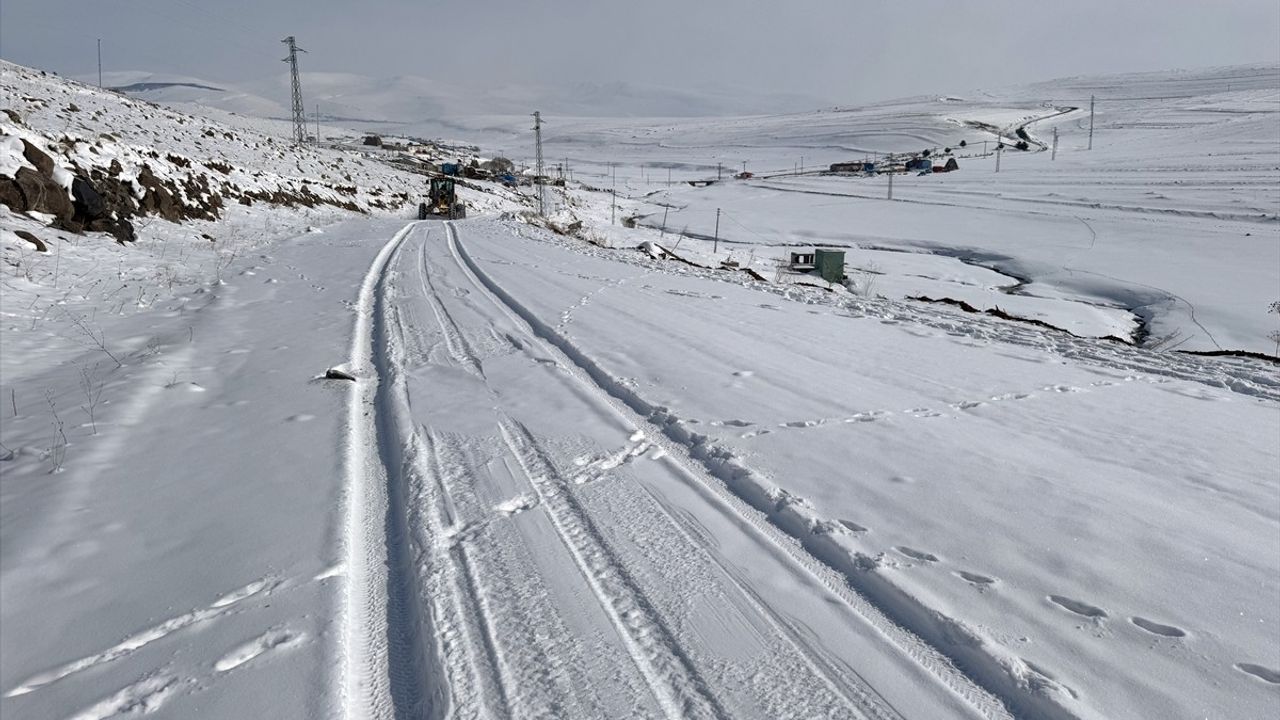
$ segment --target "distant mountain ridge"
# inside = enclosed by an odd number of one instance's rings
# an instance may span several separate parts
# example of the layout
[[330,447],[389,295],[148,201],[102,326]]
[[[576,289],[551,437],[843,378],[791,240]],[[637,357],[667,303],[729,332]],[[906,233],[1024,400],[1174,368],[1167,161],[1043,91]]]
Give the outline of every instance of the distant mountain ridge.
[[[424,77],[408,75],[381,78],[345,73],[303,73],[301,77],[304,101],[310,114],[319,109],[322,119],[351,119],[371,123],[416,123],[485,115],[526,115],[538,109],[549,115],[581,117],[716,117],[797,112],[831,104],[827,100],[793,93],[764,93],[752,89],[721,87],[693,90],[677,89],[626,81],[572,83],[563,86],[511,85],[496,87],[462,87]],[[162,105],[190,103],[257,117],[284,118],[290,117],[290,80],[286,73],[240,83],[223,83],[194,78],[133,71],[107,74],[109,87]]]

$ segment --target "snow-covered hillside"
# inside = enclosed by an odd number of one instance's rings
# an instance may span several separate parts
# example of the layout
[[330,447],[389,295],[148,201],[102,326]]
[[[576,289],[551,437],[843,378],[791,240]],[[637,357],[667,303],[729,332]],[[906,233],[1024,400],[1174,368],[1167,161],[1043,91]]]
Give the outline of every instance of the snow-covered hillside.
[[[408,718],[519,717],[1030,719],[1269,717],[1280,703],[1280,383],[1266,338],[1280,291],[1280,150],[1267,140],[1280,125],[1274,67],[1122,77],[1143,94],[1193,87],[1176,101],[1097,91],[1098,78],[970,98],[920,98],[859,109],[682,123],[549,119],[547,158],[569,158],[568,182],[548,190],[550,219],[531,216],[529,190],[469,179],[467,221],[410,220],[422,180],[352,148],[294,149],[259,132],[279,123],[206,108],[191,116],[5,64],[0,179],[40,172],[22,139],[50,160],[49,180],[119,165],[123,184],[145,164],[185,202],[192,172],[226,195],[215,218],[163,219],[137,190],[134,243],[49,225],[50,216],[0,212],[0,710],[4,717]],[[887,178],[802,174],[799,167],[935,147],[955,149],[957,173],[895,176],[893,203],[883,199]],[[530,143],[527,119],[473,117],[455,127],[491,155]],[[778,264],[782,254],[817,246],[845,249],[848,281],[829,283]],[[996,134],[1046,141],[1057,126],[1060,150],[975,157]],[[1078,97],[1101,95],[1090,152]],[[757,177],[690,187],[746,160]],[[357,205],[279,202],[304,189]],[[1208,357],[1173,351],[1216,345],[1254,356]],[[908,297],[949,298],[994,316]]]
[[[773,278],[785,253],[819,245],[844,249],[864,292],[892,297],[947,298],[1056,325],[1084,336],[1112,336],[1163,349],[1276,353],[1280,315],[1271,309],[1280,289],[1280,67],[1260,66],[1102,78],[1081,78],[981,94],[974,98],[919,98],[852,109],[760,118],[706,119],[691,123],[638,124],[551,120],[547,156],[568,159],[576,178],[608,190],[615,175],[624,215],[689,236],[680,247],[712,264],[730,258]],[[959,173],[895,176],[892,203],[886,176],[834,176],[823,173],[832,163],[902,157],[928,149],[937,165],[955,156]],[[994,147],[1016,143],[1020,127],[1030,141],[1030,150],[1003,152],[998,175]],[[1093,150],[1089,150],[1089,94],[1097,93]],[[726,180],[710,187],[688,187],[684,181],[716,179],[718,163]],[[746,183],[727,178],[745,167],[757,176]],[[720,210],[718,254],[709,256]],[[1051,147],[1056,130],[1059,146],[1055,159]]]
[[[619,81],[608,83],[581,82],[559,85],[462,86],[435,78],[409,74],[383,78],[347,73],[306,72],[300,73],[309,113],[318,107],[323,119],[370,130],[394,130],[401,126],[433,123],[433,127],[468,126],[473,117],[495,114],[525,118],[535,109],[566,116],[589,117],[698,117],[780,112],[823,105],[821,100],[797,94],[769,93],[747,87],[714,87],[693,91]],[[248,82],[222,83],[197,78],[142,72],[111,72],[104,75],[104,83],[138,98],[184,109],[200,106],[251,116],[289,118],[290,79],[287,72]]]

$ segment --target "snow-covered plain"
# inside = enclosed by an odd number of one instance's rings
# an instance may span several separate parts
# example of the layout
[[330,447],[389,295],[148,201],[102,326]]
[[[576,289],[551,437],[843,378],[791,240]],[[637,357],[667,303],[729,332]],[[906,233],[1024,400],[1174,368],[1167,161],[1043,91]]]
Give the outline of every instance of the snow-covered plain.
[[[572,121],[585,133],[570,159],[578,181],[552,194],[557,223],[579,218],[594,246],[519,222],[509,195],[467,193],[486,219],[414,223],[407,208],[365,217],[334,208],[232,207],[219,222],[146,223],[135,246],[56,232],[0,209],[5,257],[0,354],[0,712],[7,717],[662,717],[1060,718],[1273,716],[1280,702],[1280,378],[1268,360],[1171,352],[1215,347],[1269,353],[1267,304],[1280,296],[1278,117],[1274,67],[1058,82],[998,97],[920,99],[843,112],[663,125]],[[807,164],[994,136],[951,119],[1015,126],[1096,91],[1103,99],[1093,153],[1081,150],[1080,111],[1056,116],[1062,139],[1056,162],[1045,152],[966,160],[952,176],[895,178],[895,203],[876,199],[885,179],[785,175],[697,188],[665,186],[666,163],[690,180],[745,155],[784,170],[804,146]],[[236,125],[234,146],[187,129],[212,123],[25,74],[20,93],[43,100],[49,115],[25,113],[31,131],[56,140],[66,93],[77,92],[84,132],[142,146],[175,138],[166,149],[201,163],[254,137],[254,121],[209,113]],[[773,260],[794,244],[848,247],[851,289],[779,272]],[[422,182],[359,155],[312,150],[317,173],[344,157],[357,187],[414,193]],[[901,298],[948,297],[1044,321],[1080,335]],[[614,226],[602,167],[619,157],[620,217],[643,216],[636,230]],[[261,167],[286,183],[308,172],[271,152]],[[1191,88],[1174,101],[1125,100],[1138,87]],[[481,128],[474,139],[493,153],[512,138]],[[41,234],[53,252],[37,255],[12,230]],[[713,267],[729,256],[766,279]],[[719,246],[706,238],[716,208],[723,210]]]

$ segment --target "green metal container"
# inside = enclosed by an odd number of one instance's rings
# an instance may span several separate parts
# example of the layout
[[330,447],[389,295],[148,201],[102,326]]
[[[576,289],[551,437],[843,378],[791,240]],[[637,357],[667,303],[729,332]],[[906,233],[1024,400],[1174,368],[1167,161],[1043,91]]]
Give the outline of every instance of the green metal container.
[[840,282],[844,277],[844,251],[839,250],[817,249],[815,253],[815,269],[822,278],[830,283]]

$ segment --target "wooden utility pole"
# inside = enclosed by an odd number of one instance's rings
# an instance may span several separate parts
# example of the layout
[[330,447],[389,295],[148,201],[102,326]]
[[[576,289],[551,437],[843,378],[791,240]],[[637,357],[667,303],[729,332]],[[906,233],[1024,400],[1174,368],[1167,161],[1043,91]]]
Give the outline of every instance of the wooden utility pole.
[[893,198],[893,178],[895,174],[890,167],[890,171],[888,173],[888,190],[887,199],[891,201]]
[[1053,142],[1051,156],[1051,160],[1056,160],[1056,155],[1058,147],[1058,128],[1055,126],[1053,129]]
[[716,212],[715,231],[713,237],[713,254],[716,254],[718,250],[718,231],[721,209],[717,208]]
[[1090,106],[1090,122],[1089,127],[1088,150],[1092,150],[1094,129],[1094,116],[1095,96],[1091,95]]
[[101,39],[97,38],[97,50],[98,72],[99,87],[103,88],[101,52]]

